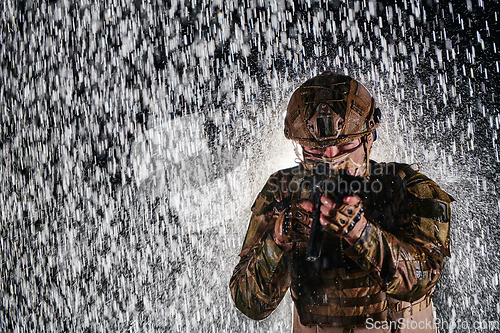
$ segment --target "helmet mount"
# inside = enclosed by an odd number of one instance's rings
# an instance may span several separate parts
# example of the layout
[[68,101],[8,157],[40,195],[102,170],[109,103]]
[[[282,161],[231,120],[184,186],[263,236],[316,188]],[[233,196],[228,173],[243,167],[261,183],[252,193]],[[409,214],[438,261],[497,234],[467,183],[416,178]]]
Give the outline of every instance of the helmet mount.
[[332,146],[352,141],[376,130],[380,116],[380,112],[376,112],[375,101],[365,87],[352,78],[332,72],[326,72],[308,80],[293,93],[288,106],[285,121],[285,136],[303,146],[314,148]]
[[308,80],[293,93],[287,108],[284,127],[285,136],[293,141],[295,145],[311,148],[322,148],[341,145],[361,138],[360,146],[354,151],[331,158],[307,158],[296,149],[296,154],[305,166],[310,169],[315,161],[321,160],[330,164],[331,169],[342,168],[348,169],[352,174],[366,176],[368,172],[368,162],[371,146],[376,137],[376,130],[379,124],[381,113],[371,95],[363,85],[350,77],[331,72],[326,72]]

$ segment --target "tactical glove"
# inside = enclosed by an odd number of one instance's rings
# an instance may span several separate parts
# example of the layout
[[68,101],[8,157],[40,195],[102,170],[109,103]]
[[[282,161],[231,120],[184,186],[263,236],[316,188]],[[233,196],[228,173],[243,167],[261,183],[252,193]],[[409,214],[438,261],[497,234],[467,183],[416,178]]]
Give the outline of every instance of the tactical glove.
[[307,242],[309,236],[311,221],[310,214],[300,205],[301,201],[297,202],[292,202],[290,206],[281,212],[276,220],[275,225],[273,238],[277,245],[279,245],[282,249],[289,250],[294,242]]
[[341,205],[330,212],[328,219],[330,223],[324,226],[325,231],[333,235],[340,237],[346,237],[354,228],[357,222],[361,221],[363,214],[363,205],[359,197],[354,196],[359,199],[357,205],[351,205],[344,202],[340,203],[336,203]]

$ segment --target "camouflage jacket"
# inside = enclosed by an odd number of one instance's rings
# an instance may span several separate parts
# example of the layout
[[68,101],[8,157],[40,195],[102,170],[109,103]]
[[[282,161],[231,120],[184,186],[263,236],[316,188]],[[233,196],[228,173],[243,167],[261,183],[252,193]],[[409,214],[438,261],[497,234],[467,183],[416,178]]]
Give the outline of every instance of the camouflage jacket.
[[[407,301],[413,301],[420,298],[431,290],[438,281],[445,259],[449,254],[449,237],[450,203],[454,200],[431,180],[405,164],[391,163],[386,164],[370,161],[370,173],[362,197],[367,225],[358,241],[351,246],[339,238],[327,235],[323,242],[328,259],[319,267],[305,261],[305,243],[298,240],[290,251],[283,251],[273,240],[274,224],[281,211],[292,206],[297,199],[308,198],[308,192],[299,186],[308,173],[302,166],[281,170],[272,175],[258,196],[252,208],[252,215],[240,257],[230,282],[231,294],[237,308],[249,317],[258,320],[265,318],[276,308],[290,287],[293,299],[303,323],[321,324],[323,319],[304,320],[307,306],[317,306],[330,301],[326,298],[339,297],[335,302],[350,301],[344,297],[370,297],[378,291],[377,298],[383,297],[376,309],[361,306],[356,302],[348,308],[329,308],[326,315],[344,317],[376,312],[388,311],[386,297]],[[349,288],[345,277],[354,276],[363,288]],[[293,219],[308,218],[307,212],[294,212],[292,216],[292,229],[296,224]],[[342,276],[333,280],[321,279],[326,274],[332,276],[333,272]],[[367,281],[358,279],[360,273],[366,275]],[[327,286],[330,282],[336,286]]]

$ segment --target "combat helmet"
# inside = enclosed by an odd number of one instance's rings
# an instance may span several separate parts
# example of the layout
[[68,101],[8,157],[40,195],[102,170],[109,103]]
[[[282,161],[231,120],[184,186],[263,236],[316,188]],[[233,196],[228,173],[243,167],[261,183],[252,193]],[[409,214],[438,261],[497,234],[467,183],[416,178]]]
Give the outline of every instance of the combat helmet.
[[284,133],[287,138],[292,140],[301,146],[316,148],[339,145],[359,138],[375,132],[380,118],[380,110],[376,108],[375,100],[364,86],[353,78],[332,72],[325,72],[308,80],[293,93],[289,102],[284,124]]

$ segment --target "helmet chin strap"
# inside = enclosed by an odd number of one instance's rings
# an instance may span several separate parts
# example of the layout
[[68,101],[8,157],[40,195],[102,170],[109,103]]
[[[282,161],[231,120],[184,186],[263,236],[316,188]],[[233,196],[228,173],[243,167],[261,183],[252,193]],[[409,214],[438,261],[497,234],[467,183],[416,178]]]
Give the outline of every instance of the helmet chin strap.
[[369,136],[372,138],[374,137],[370,134],[362,137],[361,139],[363,143],[364,153],[364,165],[365,169],[363,175],[360,175],[360,176],[369,178],[369,159],[370,149],[368,148],[369,142]]

